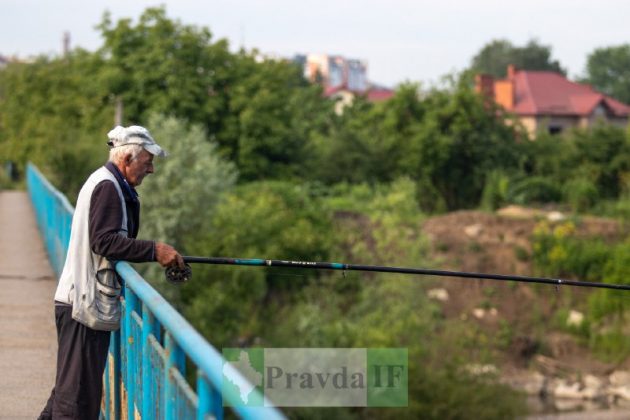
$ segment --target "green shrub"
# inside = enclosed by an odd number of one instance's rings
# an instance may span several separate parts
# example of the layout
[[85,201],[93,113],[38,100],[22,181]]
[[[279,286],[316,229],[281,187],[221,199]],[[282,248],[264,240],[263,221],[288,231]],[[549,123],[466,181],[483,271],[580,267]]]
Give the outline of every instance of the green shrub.
[[615,330],[610,332],[599,334],[593,334],[593,335],[589,343],[590,347],[595,353],[599,357],[603,360],[610,363],[619,363],[626,359],[630,354],[630,337],[619,328],[615,328]]
[[555,277],[559,276],[577,278],[590,281],[601,281],[604,274],[604,268],[610,257],[611,247],[598,238],[575,238],[576,229],[574,223],[569,221],[552,227],[548,222],[540,222],[534,230],[533,241],[533,259],[536,271],[541,274]]
[[[146,179],[140,189],[142,197],[142,226],[140,232],[141,238],[148,238],[169,243],[184,255],[210,255],[203,249],[194,249],[194,244],[198,236],[207,234],[217,206],[225,192],[231,190],[236,180],[236,172],[233,164],[219,156],[216,145],[208,140],[204,131],[199,125],[189,126],[184,120],[155,114],[151,116],[147,126],[153,135],[169,154],[165,159],[158,158],[154,161],[155,173]],[[176,300],[178,291],[165,281],[162,268],[155,264],[141,266],[141,273],[155,285],[169,299]]]
[[630,198],[625,196],[617,200],[600,200],[592,210],[592,213],[602,216],[606,217],[610,217],[626,221],[630,221]]
[[594,182],[584,178],[580,178],[578,179],[572,180],[567,183],[564,189],[564,195],[567,202],[575,212],[582,212],[591,209],[596,203],[599,197],[599,193],[597,187]]
[[[590,296],[589,303],[590,315],[595,321],[600,321],[609,316],[616,316],[619,320],[630,306],[630,303],[624,295],[625,292],[607,289],[601,290]],[[606,283],[630,284],[630,243],[625,243],[615,247],[610,258],[605,265],[603,279]]]
[[[626,327],[628,319],[628,311],[630,304],[624,291],[605,289],[594,293],[589,297],[588,318],[592,320],[590,347],[604,360],[618,362],[624,359],[630,355],[630,337]],[[604,269],[604,281],[608,283],[630,284],[630,242],[616,246]]]
[[539,176],[534,176],[522,180],[513,184],[508,193],[508,200],[516,204],[525,205],[543,203],[559,202],[562,198],[562,194],[560,188],[550,178]]
[[14,183],[11,179],[8,173],[8,169],[5,169],[5,167],[0,166],[0,190],[13,189],[14,185]]
[[500,171],[492,171],[487,176],[481,200],[481,208],[489,211],[493,211],[501,207],[507,202],[509,185],[509,177]]
[[591,326],[589,321],[586,316],[580,325],[569,325],[568,321],[570,314],[571,309],[566,307],[562,307],[555,312],[553,316],[552,323],[554,327],[560,330],[565,331],[574,335],[579,339],[588,339],[590,336]]
[[520,246],[516,245],[514,248],[514,254],[518,261],[525,262],[529,261],[530,257],[528,250]]

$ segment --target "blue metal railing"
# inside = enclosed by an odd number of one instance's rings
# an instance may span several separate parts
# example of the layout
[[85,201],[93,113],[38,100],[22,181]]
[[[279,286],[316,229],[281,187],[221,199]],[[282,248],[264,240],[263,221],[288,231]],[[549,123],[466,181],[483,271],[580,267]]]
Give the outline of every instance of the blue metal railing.
[[[102,404],[102,416],[106,419],[134,418],[155,419],[194,419],[223,418],[222,384],[224,371],[229,375],[244,380],[238,372],[228,364],[224,365],[222,355],[212,346],[155,290],[127,263],[121,262],[115,267],[124,281],[122,305],[123,313],[120,330],[112,333],[107,365],[104,377],[104,396]],[[54,188],[32,164],[27,166],[27,182],[40,230],[44,238],[51,262],[56,273],[60,274],[69,242],[73,209],[64,195]],[[238,401],[228,401],[235,413],[244,419],[283,419],[283,415],[266,400],[265,407],[245,407]],[[186,380],[186,360],[195,370],[194,389]]]
[[72,216],[74,209],[65,196],[56,189],[50,183],[39,171],[35,166],[29,163],[27,167],[27,182],[29,194],[34,208],[39,229],[42,234],[52,267],[58,278],[63,267],[70,237]]

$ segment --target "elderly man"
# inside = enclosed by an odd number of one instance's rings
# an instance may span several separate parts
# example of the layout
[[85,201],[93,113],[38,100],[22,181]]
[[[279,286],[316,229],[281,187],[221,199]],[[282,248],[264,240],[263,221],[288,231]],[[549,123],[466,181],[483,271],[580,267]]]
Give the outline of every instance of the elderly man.
[[54,389],[39,419],[98,419],[102,392],[102,382],[111,331],[118,329],[120,321],[120,283],[113,269],[112,261],[122,260],[134,262],[158,261],[162,266],[184,265],[181,255],[172,247],[164,243],[137,239],[140,205],[135,188],[141,184],[145,176],[154,172],[153,156],[166,156],[165,152],[154,140],[145,128],[138,126],[123,127],[119,126],[108,133],[110,151],[109,162],[92,174],[81,188],[74,214],[68,252],[55,296],[55,313],[58,341],[57,371]]

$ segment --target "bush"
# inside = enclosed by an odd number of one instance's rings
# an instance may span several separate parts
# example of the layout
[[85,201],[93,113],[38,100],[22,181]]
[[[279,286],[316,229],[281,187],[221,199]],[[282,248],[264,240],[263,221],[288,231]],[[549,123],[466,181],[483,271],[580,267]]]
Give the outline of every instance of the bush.
[[481,201],[481,208],[489,211],[493,211],[499,208],[505,204],[507,200],[509,185],[509,177],[502,172],[498,171],[493,171],[488,174],[482,196]]
[[400,265],[410,264],[417,265],[426,251],[426,240],[419,234],[424,216],[416,201],[416,184],[408,178],[400,178],[390,184],[373,186],[362,184],[351,186],[344,185],[339,189],[334,190],[335,195],[326,198],[326,206],[339,214],[347,215],[336,219],[335,244],[337,257],[341,259],[351,258],[352,262],[369,261],[373,264]]
[[617,326],[613,331],[600,334],[594,334],[589,343],[591,349],[604,361],[612,363],[620,363],[630,355],[630,337]]
[[0,166],[0,191],[2,190],[9,189],[13,189],[14,185],[15,185],[15,181],[12,180],[10,175],[9,162],[5,162],[7,164]]
[[512,188],[509,189],[508,200],[516,204],[525,205],[558,202],[562,199],[562,194],[560,188],[550,179],[546,177],[536,176],[527,178],[515,183]]
[[[199,255],[245,258],[257,258],[312,261],[327,260],[331,247],[332,229],[330,214],[324,209],[319,198],[312,198],[308,187],[284,182],[255,182],[239,186],[217,204],[207,230],[195,233],[189,243],[190,250]],[[195,281],[187,283],[181,290],[186,316],[217,346],[239,344],[239,340],[249,340],[262,329],[277,314],[267,311],[268,305],[274,301],[292,302],[294,293],[307,286],[319,273],[315,270],[276,269],[255,267],[213,266],[195,267]]]
[[567,202],[575,212],[582,212],[591,209],[596,203],[599,197],[599,193],[597,187],[594,182],[584,178],[572,180],[566,184],[564,190],[564,195]]
[[625,196],[617,200],[600,200],[597,204],[592,210],[592,213],[602,216],[606,217],[610,217],[625,221],[630,221],[630,198]]
[[540,222],[534,230],[533,245],[533,258],[536,270],[543,275],[558,277],[558,276],[576,278],[589,281],[601,281],[604,275],[604,268],[609,259],[611,248],[599,239],[574,237],[576,228],[573,222],[566,222],[552,227],[546,222]]
[[[234,165],[218,156],[216,145],[208,141],[202,127],[195,125],[189,128],[183,120],[153,114],[147,125],[154,137],[169,153],[168,157],[155,159],[155,173],[147,179],[141,188],[142,200],[142,224],[140,233],[142,237],[169,243],[184,255],[191,255],[195,250],[192,245],[196,237],[208,231],[216,207],[224,193],[232,188],[236,179]],[[164,287],[166,283],[157,264],[143,267],[142,273],[156,284],[161,291],[170,298],[175,298],[172,287]]]
[[201,126],[195,125],[189,128],[183,120],[154,114],[147,123],[153,135],[169,154],[165,159],[155,158],[155,174],[148,178],[146,185],[141,188],[147,193],[143,195],[143,231],[152,238],[170,242],[177,247],[186,245],[186,240],[206,230],[223,193],[232,189],[236,180],[236,172],[233,164],[221,158],[218,154],[216,144],[207,140],[206,134]]
[[[446,418],[514,418],[524,412],[523,400],[517,393],[505,386],[497,384],[493,376],[473,376],[462,369],[462,363],[480,360],[483,364],[490,361],[484,356],[478,356],[489,344],[478,342],[483,335],[467,326],[443,320],[439,306],[427,299],[423,282],[415,278],[377,273],[373,279],[363,274],[362,288],[359,292],[346,295],[335,292],[333,284],[338,280],[334,275],[317,285],[311,285],[304,289],[301,302],[292,307],[282,306],[277,307],[278,321],[267,326],[268,336],[276,345],[306,347],[384,347],[407,347],[409,354],[409,407],[390,409],[367,408],[344,414],[343,419],[380,418],[384,419],[413,418],[439,419]],[[299,418],[317,418],[318,411],[300,412]]]
[[[597,321],[601,321],[605,318],[613,315],[619,318],[623,317],[624,312],[630,307],[630,303],[625,299],[623,294],[628,292],[610,290],[606,289],[594,293],[589,300],[589,313],[592,318]],[[630,243],[625,243],[614,248],[611,255],[604,268],[604,273],[603,277],[605,282],[621,284],[630,284]]]
[[[629,303],[624,291],[605,289],[593,293],[589,298],[589,317],[592,321],[592,325],[590,347],[601,357],[608,361],[619,362],[630,355],[630,342],[627,326]],[[630,242],[616,246],[604,269],[604,281],[608,283],[630,284]]]

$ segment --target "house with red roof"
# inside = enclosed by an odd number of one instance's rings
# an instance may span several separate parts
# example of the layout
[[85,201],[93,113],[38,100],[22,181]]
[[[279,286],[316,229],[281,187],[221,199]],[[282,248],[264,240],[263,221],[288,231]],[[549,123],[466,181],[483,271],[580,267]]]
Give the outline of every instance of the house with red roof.
[[491,75],[476,75],[476,90],[492,99],[506,110],[516,115],[533,138],[540,132],[558,134],[571,127],[587,128],[599,120],[624,127],[628,124],[630,106],[616,100],[595,90],[589,85],[572,82],[559,73],[548,71],[539,71],[519,70],[510,64],[506,79],[495,80]]
[[292,60],[302,68],[305,78],[315,83],[320,83],[324,89],[324,96],[336,100],[335,110],[339,114],[343,113],[343,108],[353,103],[355,96],[361,96],[372,102],[378,102],[387,101],[396,93],[390,89],[370,83],[367,77],[367,62],[357,59],[350,59],[340,56],[324,54],[308,54],[306,55],[296,55]]
[[337,114],[341,115],[344,107],[349,106],[352,104],[356,96],[362,96],[370,102],[376,103],[386,101],[393,97],[395,93],[393,90],[385,87],[373,86],[370,87],[366,90],[360,91],[349,89],[344,85],[342,85],[337,87],[324,89],[324,97],[335,99],[337,102],[335,106],[335,110]]

